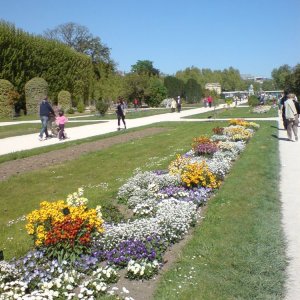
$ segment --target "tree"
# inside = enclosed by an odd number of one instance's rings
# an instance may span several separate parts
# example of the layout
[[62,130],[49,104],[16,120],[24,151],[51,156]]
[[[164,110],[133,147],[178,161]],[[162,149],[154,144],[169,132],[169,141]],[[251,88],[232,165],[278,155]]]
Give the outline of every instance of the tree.
[[195,79],[189,79],[185,85],[184,90],[184,96],[188,104],[189,103],[194,103],[200,100],[202,96],[202,89]]
[[285,89],[285,81],[287,76],[290,75],[291,75],[292,71],[291,67],[288,65],[286,64],[281,66],[277,69],[274,69],[271,74],[275,84],[276,89]]
[[148,60],[138,60],[136,64],[131,66],[131,72],[136,73],[140,75],[145,74],[149,76],[153,76],[151,75],[158,76],[159,74],[159,70],[153,67],[153,62]]
[[174,98],[178,96],[183,96],[184,84],[183,80],[177,78],[173,76],[166,76],[164,79],[164,86],[166,87],[167,91],[167,96],[171,98]]
[[155,77],[151,77],[150,79],[148,88],[145,91],[145,103],[152,107],[157,107],[162,101],[162,100],[166,98],[167,94],[167,90],[165,86],[163,84],[161,80]]
[[298,96],[298,100],[300,96],[300,64],[298,64],[292,69],[292,73],[286,77],[285,84],[285,89],[286,89],[294,93]]
[[263,81],[263,82],[261,87],[263,91],[266,91],[275,90],[275,88],[274,81],[272,80],[267,80]]
[[95,37],[90,33],[88,28],[84,26],[71,22],[59,25],[53,29],[48,29],[44,32],[44,36],[49,39],[59,41],[67,45],[72,48],[78,52],[83,53],[91,57],[92,61],[95,62],[103,61],[107,63],[112,63],[110,56],[110,49],[102,43],[99,37]]
[[150,78],[148,75],[144,74],[138,75],[140,74],[134,73],[130,73],[125,76],[124,85],[124,97],[130,101],[131,101],[135,98],[141,99],[139,100],[141,101],[145,101],[145,98],[146,90],[149,86],[149,82]]

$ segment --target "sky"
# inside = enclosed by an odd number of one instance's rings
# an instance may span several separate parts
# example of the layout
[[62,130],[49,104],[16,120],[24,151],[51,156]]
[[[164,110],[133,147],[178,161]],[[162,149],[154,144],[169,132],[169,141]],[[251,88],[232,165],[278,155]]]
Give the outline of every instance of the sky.
[[132,66],[139,60],[151,60],[155,68],[159,69],[161,73],[171,75],[188,67],[209,68],[213,70],[222,70],[232,67],[239,70],[241,74],[248,74],[270,78],[272,70],[286,64],[293,67],[300,62],[300,0],[163,0],[28,0],[0,0],[0,19],[12,23],[18,28],[35,35],[43,34],[45,30],[70,22],[74,22],[87,27],[92,35],[100,38],[102,43],[110,48],[111,58],[117,63],[117,67],[120,71],[129,72]]

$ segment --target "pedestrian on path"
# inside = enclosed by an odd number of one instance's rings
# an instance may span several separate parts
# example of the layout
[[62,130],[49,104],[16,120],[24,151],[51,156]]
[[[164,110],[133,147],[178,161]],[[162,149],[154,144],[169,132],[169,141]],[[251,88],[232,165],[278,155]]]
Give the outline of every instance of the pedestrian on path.
[[212,106],[212,97],[209,95],[207,99],[207,101],[210,109]]
[[41,122],[42,124],[42,128],[39,135],[39,140],[42,141],[43,139],[43,134],[45,133],[46,140],[49,136],[47,126],[50,114],[56,115],[53,109],[48,101],[48,97],[47,96],[41,101],[40,106],[40,110],[39,110]]
[[179,114],[181,111],[181,99],[179,95],[177,98],[177,110]]
[[61,110],[58,112],[58,116],[56,118],[56,124],[58,125],[59,129],[58,137],[60,141],[61,140],[66,139],[66,135],[64,129],[65,131],[65,125],[68,121],[68,118],[64,116],[64,112],[65,111]]
[[177,105],[176,101],[173,97],[171,103],[171,112],[175,112]]
[[284,93],[281,98],[279,104],[279,109],[281,110],[283,123],[284,129],[287,130],[287,121],[285,115],[285,108],[284,104],[285,102],[288,98],[288,92],[286,91],[284,91]]
[[125,104],[122,98],[119,98],[117,104],[116,112],[118,121],[118,130],[122,129],[120,128],[120,124],[121,118],[124,125],[124,129],[126,129],[125,116],[126,112],[125,111]]
[[295,95],[293,94],[288,94],[287,99],[284,103],[285,112],[285,116],[287,127],[287,131],[288,139],[293,142],[292,136],[292,131],[294,134],[295,141],[298,141],[298,128],[299,118],[298,120],[299,114],[299,108],[298,106],[298,111],[296,107]]

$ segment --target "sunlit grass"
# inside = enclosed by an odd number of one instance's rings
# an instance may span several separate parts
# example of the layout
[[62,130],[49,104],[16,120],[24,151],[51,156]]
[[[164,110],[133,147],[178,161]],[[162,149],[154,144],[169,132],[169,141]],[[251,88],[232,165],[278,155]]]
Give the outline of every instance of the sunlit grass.
[[216,109],[212,108],[209,112],[202,113],[187,117],[186,118],[204,119],[211,118],[209,119],[230,118],[262,118],[277,117],[278,115],[278,109],[272,107],[268,112],[264,113],[256,113],[252,112],[252,108],[250,107],[233,107],[231,108],[226,108]]
[[279,169],[278,140],[271,135],[276,135],[276,124],[265,123],[255,135],[240,158],[235,164],[225,182],[216,195],[209,203],[202,222],[196,226],[192,239],[183,250],[177,263],[163,276],[156,293],[155,299],[252,299],[282,299],[286,259],[284,253],[284,244],[281,223],[279,193]]

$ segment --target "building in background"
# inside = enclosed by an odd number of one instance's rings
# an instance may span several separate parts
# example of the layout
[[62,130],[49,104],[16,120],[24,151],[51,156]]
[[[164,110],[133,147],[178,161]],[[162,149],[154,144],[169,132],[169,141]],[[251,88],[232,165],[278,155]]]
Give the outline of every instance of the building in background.
[[206,83],[205,85],[205,89],[209,90],[214,91],[218,94],[221,94],[221,87],[220,83]]

